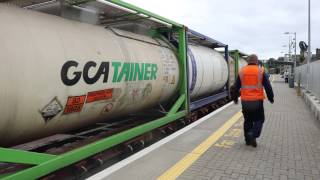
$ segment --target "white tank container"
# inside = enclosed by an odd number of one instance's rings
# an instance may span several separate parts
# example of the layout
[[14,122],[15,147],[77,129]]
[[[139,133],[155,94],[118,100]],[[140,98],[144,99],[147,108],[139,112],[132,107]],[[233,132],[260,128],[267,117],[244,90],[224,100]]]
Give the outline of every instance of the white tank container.
[[246,60],[245,59],[240,57],[239,60],[239,70],[240,70],[248,64]]
[[[4,25],[0,29],[0,80],[1,84],[0,95],[0,146],[7,146],[20,143],[54,134],[61,133],[119,116],[149,108],[160,102],[167,101],[176,92],[179,79],[179,68],[177,59],[174,53],[164,41],[115,29],[111,30],[101,27],[69,20],[54,16],[4,5],[0,5],[0,23]],[[190,96],[194,99],[211,93],[222,88],[227,81],[228,75],[227,65],[222,55],[211,49],[205,47],[189,45],[194,58],[195,67],[190,67],[189,73],[197,73],[194,82],[194,89]]]
[[2,25],[0,29],[0,80],[1,84],[0,95],[0,146],[15,144],[57,133],[61,133],[115,117],[151,107],[159,102],[168,100],[176,91],[179,78],[179,69],[177,60],[175,55],[169,48],[151,44],[152,43],[167,46],[163,41],[157,40],[144,36],[118,30],[114,30],[116,33],[136,39],[141,39],[149,43],[121,37],[110,30],[101,27],[73,21],[54,16],[17,8],[0,5],[0,21]]
[[189,60],[189,77],[191,77],[190,87],[191,99],[196,99],[203,96],[207,95],[223,88],[226,83],[228,79],[228,66],[223,56],[218,52],[212,49],[205,47],[201,46],[189,45],[188,62]]
[[230,86],[234,85],[235,81],[235,61],[230,55],[228,60],[229,66],[229,84]]

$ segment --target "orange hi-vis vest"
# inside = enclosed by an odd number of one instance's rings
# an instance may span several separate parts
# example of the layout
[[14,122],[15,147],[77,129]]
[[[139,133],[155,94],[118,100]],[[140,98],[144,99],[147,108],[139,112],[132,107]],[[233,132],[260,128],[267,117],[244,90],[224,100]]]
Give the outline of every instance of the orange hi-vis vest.
[[243,67],[240,72],[239,74],[241,82],[241,91],[240,89],[241,95],[241,100],[248,101],[252,101],[261,100],[265,99],[263,85],[262,83],[263,79],[264,68],[262,68],[257,65],[248,65],[244,67]]

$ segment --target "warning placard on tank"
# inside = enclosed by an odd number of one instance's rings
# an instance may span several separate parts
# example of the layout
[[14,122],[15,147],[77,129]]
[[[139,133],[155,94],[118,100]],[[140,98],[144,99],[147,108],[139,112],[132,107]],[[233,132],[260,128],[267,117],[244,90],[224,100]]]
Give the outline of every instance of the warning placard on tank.
[[47,104],[40,112],[45,121],[48,121],[53,118],[62,111],[62,106],[59,102],[57,98],[54,98],[54,99],[50,101],[51,102]]
[[72,96],[68,97],[68,98],[65,109],[64,110],[64,114],[74,113],[75,112],[79,112],[81,111],[85,101],[86,95],[81,95],[83,96]]
[[102,100],[106,100],[112,98],[113,90],[114,89],[107,89],[103,90],[95,91],[92,92],[88,92],[87,97],[86,103],[89,103]]

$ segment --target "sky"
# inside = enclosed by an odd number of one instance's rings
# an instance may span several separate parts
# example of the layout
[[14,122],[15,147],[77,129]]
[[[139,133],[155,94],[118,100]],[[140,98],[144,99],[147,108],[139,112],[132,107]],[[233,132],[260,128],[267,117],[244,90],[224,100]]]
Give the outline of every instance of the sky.
[[[297,32],[297,55],[300,51],[298,44],[301,41],[308,41],[308,0],[259,0],[255,1],[249,0],[160,0],[124,0],[127,2],[187,26],[190,28],[217,40],[221,42],[229,45],[229,49],[238,49],[243,52],[249,54],[254,53],[258,55],[260,59],[276,58],[285,54],[283,53],[288,53],[289,35],[285,35],[284,32]],[[316,48],[320,48],[320,0],[311,0],[311,49],[314,54]],[[288,47],[283,47],[285,45]]]

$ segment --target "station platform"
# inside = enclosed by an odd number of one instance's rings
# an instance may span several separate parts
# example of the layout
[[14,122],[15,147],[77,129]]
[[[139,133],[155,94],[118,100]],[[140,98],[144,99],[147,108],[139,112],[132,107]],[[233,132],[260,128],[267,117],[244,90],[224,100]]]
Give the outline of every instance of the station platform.
[[258,144],[257,148],[245,145],[242,126],[243,120],[240,103],[237,105],[231,103],[214,112],[166,138],[128,158],[108,168],[89,178],[90,179],[107,179],[118,180],[129,179],[133,180],[150,179],[179,179],[183,180],[200,179],[206,180],[243,179],[265,180],[270,179],[278,179],[282,180],[291,179],[320,179],[320,123],[313,115],[303,101],[301,97],[297,96],[295,89],[290,89],[279,76],[270,77],[273,81],[272,85],[275,93],[275,103],[271,104],[265,100],[265,112],[266,118],[261,137],[257,140]]

